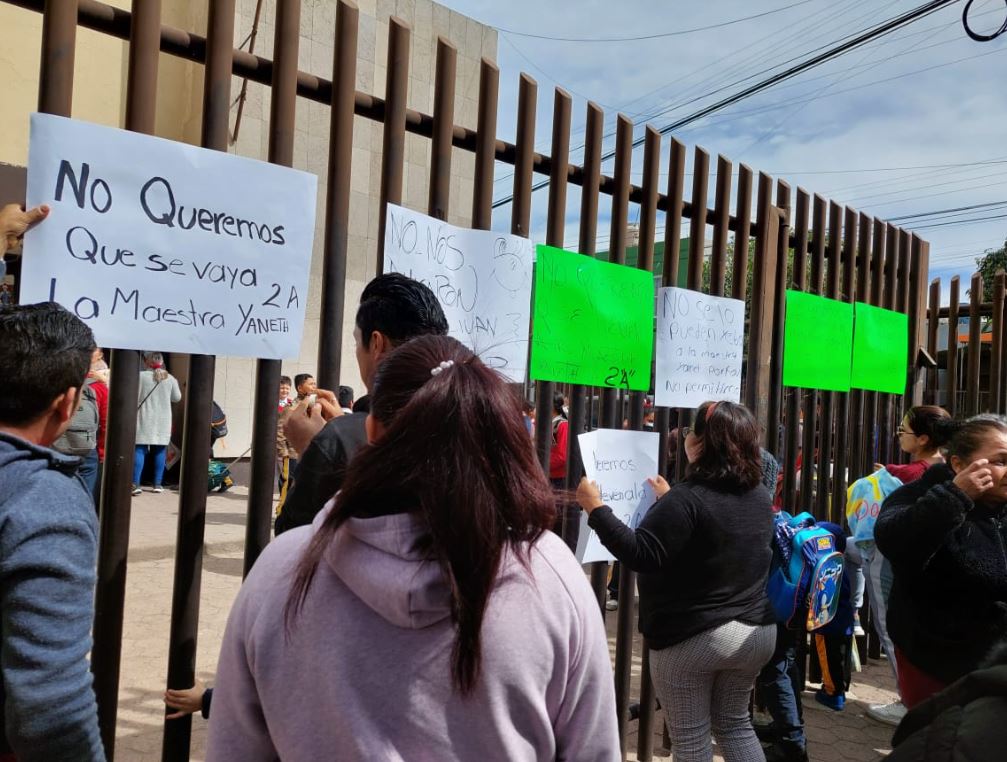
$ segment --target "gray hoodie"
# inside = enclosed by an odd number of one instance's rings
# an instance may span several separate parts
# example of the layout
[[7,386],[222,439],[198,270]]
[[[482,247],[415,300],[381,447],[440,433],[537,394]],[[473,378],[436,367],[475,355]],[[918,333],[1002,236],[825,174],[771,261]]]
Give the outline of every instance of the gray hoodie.
[[97,539],[97,522],[92,500],[80,479],[74,475],[80,460],[0,432],[0,613],[2,621],[2,676],[0,696],[4,718],[0,752],[12,749],[19,762],[93,761],[105,759],[97,723],[97,711],[87,656],[91,646]]
[[452,688],[450,661],[455,632],[450,617],[448,584],[439,566],[419,550],[423,530],[416,516],[405,514],[350,520],[339,531],[320,566],[301,613],[288,636],[283,627],[292,571],[328,508],[318,514],[313,525],[290,530],[268,546],[245,581],[230,614],[219,661],[206,757],[208,761],[421,760],[547,760],[608,761],[620,759],[612,671],[599,608],[579,564],[559,537],[547,531],[530,550],[529,570],[510,555],[505,556],[482,626],[482,673],[471,696],[463,698]]

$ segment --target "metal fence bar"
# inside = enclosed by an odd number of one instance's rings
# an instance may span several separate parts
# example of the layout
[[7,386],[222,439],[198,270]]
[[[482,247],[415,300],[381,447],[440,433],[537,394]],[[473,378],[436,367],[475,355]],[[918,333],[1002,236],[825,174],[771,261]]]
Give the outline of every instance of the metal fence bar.
[[78,0],[44,0],[38,102],[38,112],[70,117],[72,108],[72,103],[78,7]]
[[1000,405],[1000,386],[1002,382],[1001,372],[1005,289],[1007,275],[1001,270],[994,275],[994,290],[992,324],[990,373],[988,405],[987,410],[998,413],[1002,412]]
[[[850,396],[850,411],[848,428],[851,434],[849,438],[850,458],[849,462],[850,482],[860,478],[866,473],[870,465],[867,461],[868,443],[864,436],[865,410],[865,391],[860,389],[854,389]],[[857,248],[855,300],[862,303],[867,303],[869,299],[871,270],[870,263],[871,226],[872,220],[868,215],[861,212],[858,219],[859,225],[857,240]]]
[[496,129],[499,86],[499,69],[491,60],[483,58],[480,64],[480,81],[478,102],[477,133],[479,137],[476,148],[475,159],[472,211],[472,228],[477,229],[490,230],[492,222],[492,198],[495,160]]
[[406,103],[408,86],[411,28],[404,20],[393,16],[389,20],[389,38],[388,42],[386,82],[383,122],[383,132],[376,271],[379,275],[384,270],[384,252],[387,204],[400,204],[402,196],[403,172],[405,157]]
[[948,323],[949,327],[947,341],[946,362],[948,397],[947,409],[952,417],[957,417],[958,411],[957,399],[958,375],[958,343],[960,278],[956,275],[952,277],[950,282]]
[[748,258],[751,220],[752,186],[753,172],[747,165],[741,164],[739,168],[737,198],[737,224],[734,242],[734,251],[731,294],[734,299],[745,300],[747,293]]
[[981,274],[975,273],[971,277],[970,296],[969,327],[969,342],[967,350],[967,373],[965,413],[970,416],[980,413],[979,400],[979,381],[981,370],[981,315],[980,306],[983,295],[983,280]]
[[[816,486],[816,475],[820,476],[821,469],[818,464],[817,452],[819,439],[819,403],[821,398],[818,390],[811,389],[806,392],[804,407],[804,427],[802,449],[802,461],[800,487],[800,506],[802,511],[814,511],[816,490],[820,490],[821,486]],[[816,193],[813,198],[812,229],[808,292],[819,295],[823,293],[825,262],[826,220],[826,201]]]
[[[836,393],[835,433],[835,455],[830,520],[842,526],[846,499],[846,491],[849,469],[849,445],[850,393]],[[842,300],[852,304],[855,300],[854,282],[857,246],[858,222],[857,211],[847,206],[844,210],[844,234],[842,242],[841,295]]]
[[782,448],[785,437],[781,436],[780,427],[782,422],[784,396],[795,394],[793,390],[783,390],[783,360],[785,297],[787,286],[789,256],[791,188],[785,181],[777,180],[777,190],[778,226],[775,247],[777,253],[773,278],[774,286],[772,333],[770,348],[769,385],[766,431],[766,448],[780,462],[783,458]]
[[[825,391],[821,393],[822,400],[820,418],[820,436],[818,466],[818,485],[816,499],[816,518],[823,520],[831,517],[831,485],[836,476],[832,471],[833,462],[833,440],[836,393],[831,391]],[[842,207],[833,201],[829,203],[829,217],[827,282],[825,294],[828,298],[835,299],[839,296],[841,264],[842,222]]]
[[[131,488],[135,443],[136,420],[135,409],[138,392],[140,366],[138,353],[131,350],[114,350],[112,354],[105,453],[100,500],[100,528],[91,663],[102,740],[108,761],[114,760],[128,551],[131,517]],[[125,129],[151,134],[155,125],[158,56],[157,37],[160,27],[161,0],[133,0],[134,20],[130,42],[126,102]],[[76,12],[63,22],[76,26]]]
[[514,160],[513,196],[511,222],[511,234],[530,237],[531,191],[533,171],[537,94],[537,84],[533,78],[522,73],[519,79],[519,91]]
[[[871,260],[871,277],[869,303],[874,306],[881,307],[884,282],[884,265],[886,226],[882,220],[875,219],[873,226],[873,236]],[[879,449],[879,431],[880,411],[879,407],[881,396],[876,391],[871,391],[866,395],[865,428],[869,444],[866,463],[869,468],[881,460]]]
[[766,423],[766,414],[768,403],[768,370],[772,333],[772,304],[770,291],[772,275],[775,271],[775,235],[770,237],[771,227],[776,215],[772,205],[772,177],[760,172],[758,185],[756,246],[749,318],[749,338],[745,395],[745,402],[763,427]]
[[[929,296],[929,301],[927,317],[927,350],[931,357],[937,360],[938,354],[938,332],[940,321],[939,317],[941,293],[940,279],[935,279],[930,283]],[[937,405],[939,389],[939,371],[935,366],[928,371],[926,404]]]
[[336,389],[340,380],[347,266],[350,204],[355,92],[359,20],[359,11],[356,5],[348,0],[337,0],[336,11],[335,42],[333,57],[333,82],[325,206],[320,324],[327,328],[319,333],[317,363],[318,383],[325,389]]
[[454,108],[457,64],[457,48],[444,38],[440,36],[437,41],[434,100],[434,132],[431,142],[431,159],[428,198],[428,215],[446,222],[450,203],[450,191],[452,148],[452,139],[454,123]]
[[922,327],[922,319],[925,313],[923,304],[927,274],[926,257],[922,241],[916,234],[912,234],[910,240],[910,258],[907,314],[909,327],[907,368],[908,376],[905,404],[906,406],[922,404],[924,375],[919,369],[918,358],[921,345]]
[[[661,143],[661,134],[649,125],[645,134],[642,183],[645,190],[645,198],[640,211],[640,230],[638,268],[653,272]],[[653,758],[655,707],[654,687],[651,680],[649,667],[650,651],[645,640],[642,645],[640,688],[640,707],[638,731],[637,758],[640,762],[649,762]],[[643,429],[644,405],[644,394],[636,391],[631,398],[631,429],[639,430]],[[633,631],[633,592],[631,588],[628,597],[620,597],[621,603],[620,610],[627,609],[629,624],[627,635],[632,643]],[[629,570],[623,568],[620,577],[624,574]],[[618,623],[622,625],[621,615]]]
[[732,176],[732,162],[722,155],[718,155],[717,166],[711,264],[710,294],[720,296],[724,295],[728,236],[730,217],[730,207]]
[[[684,178],[686,162],[686,146],[675,138],[671,139],[669,157],[668,194],[669,203],[666,216],[662,286],[677,286],[680,267],[681,228],[684,205]],[[667,440],[673,419],[677,427],[681,428],[680,411],[673,411],[669,408],[660,408],[656,421],[659,432],[664,438],[660,446],[665,450],[669,447]],[[675,473],[665,472],[665,476],[671,481],[681,478],[684,465],[684,440],[679,436],[676,442]]]
[[696,145],[694,153],[693,170],[692,207],[693,213],[690,217],[689,258],[688,265],[689,278],[688,289],[701,290],[704,262],[706,225],[707,218],[706,201],[708,193],[709,153]]
[[[782,504],[784,509],[792,513],[797,513],[796,507],[798,503],[798,455],[802,450],[800,422],[803,400],[805,421],[809,419],[807,405],[810,390],[795,389],[790,389],[790,395],[787,400],[787,425],[784,453],[782,495]],[[807,191],[799,187],[796,194],[794,233],[795,240],[793,269],[789,288],[799,291],[806,291],[808,279],[808,245],[810,197]],[[810,451],[805,451],[802,459],[808,459]]]
[[[243,567],[243,577],[247,575],[270,539],[273,503],[278,415],[277,399],[282,362],[275,359],[258,359],[257,364],[253,410],[252,450]],[[300,18],[300,0],[278,0],[276,7],[273,80],[271,89],[268,162],[287,167],[293,166],[295,124],[296,84]]]
[[[213,394],[215,357],[206,355],[190,355],[183,434],[178,523],[170,632],[167,686],[172,688],[189,687],[194,683],[207,493],[207,468],[210,451],[210,423]],[[215,0],[209,3],[207,53],[204,77],[201,144],[204,148],[227,151],[229,146],[229,119],[235,0]],[[179,762],[188,759],[191,733],[191,715],[183,718],[165,721],[162,762]]]
[[[1000,414],[1007,413],[1007,326],[1001,321],[1000,352],[1000,369],[999,374],[1000,380],[998,397],[997,402],[997,409]],[[1007,311],[1007,303],[1001,308]]]
[[[554,97],[552,143],[552,154],[555,158],[549,191],[546,243],[551,246],[563,247],[567,185],[566,159],[569,155],[571,112],[572,97],[560,88],[556,88]],[[550,472],[549,461],[552,444],[552,428],[549,423],[553,418],[552,403],[554,384],[549,381],[536,381],[537,414],[536,443],[539,460],[547,476]]]
[[[625,759],[628,749],[628,714],[630,699],[632,664],[634,609],[632,603],[635,597],[636,573],[621,564],[618,593],[621,604],[617,613],[615,660],[614,666],[617,720],[622,758]],[[632,153],[633,123],[621,113],[617,120],[615,168],[616,190],[613,194],[610,235],[610,261],[620,264],[625,264],[630,179],[632,171]],[[605,428],[621,428],[622,409],[618,404],[615,389],[607,388],[602,391],[602,406],[603,424]]]

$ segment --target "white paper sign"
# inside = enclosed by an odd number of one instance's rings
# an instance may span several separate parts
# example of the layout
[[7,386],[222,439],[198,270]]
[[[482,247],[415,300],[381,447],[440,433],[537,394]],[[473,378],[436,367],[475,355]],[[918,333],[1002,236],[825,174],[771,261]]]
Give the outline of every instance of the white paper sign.
[[[655,501],[655,494],[646,480],[658,474],[659,435],[654,432],[600,429],[579,435],[578,439],[587,478],[597,482],[601,490],[602,499],[622,522],[634,529]],[[582,520],[576,556],[583,563],[613,560],[613,556],[603,547],[594,531],[587,526],[586,514],[582,514]]]
[[696,408],[704,402],[715,400],[740,401],[742,364],[744,347],[744,301],[708,295],[677,287],[666,287],[659,290],[657,308],[657,325],[655,399],[658,406]]
[[403,207],[387,204],[384,272],[398,272],[421,281],[430,287],[443,307],[451,336],[465,344],[489,366],[498,370],[512,382],[521,383],[526,377],[532,277],[533,248],[529,239],[497,232],[459,228]]
[[35,113],[31,118],[27,204],[50,204],[50,217],[26,235],[21,301],[25,303],[55,300],[89,323],[100,346],[268,358],[296,357],[299,353],[307,299],[307,283],[314,231],[317,178],[309,173],[136,133]]

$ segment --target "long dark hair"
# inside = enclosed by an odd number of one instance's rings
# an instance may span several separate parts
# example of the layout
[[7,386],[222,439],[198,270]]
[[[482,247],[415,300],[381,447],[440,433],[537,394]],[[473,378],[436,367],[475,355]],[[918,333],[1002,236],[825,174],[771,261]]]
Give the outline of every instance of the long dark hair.
[[551,489],[528,441],[526,429],[503,379],[454,338],[423,335],[393,350],[379,365],[371,389],[371,414],[385,429],[379,440],[363,448],[351,463],[333,508],[309,543],[297,567],[285,613],[287,629],[292,626],[306,598],[321,559],[342,524],[351,517],[415,511],[428,531],[429,555],[441,564],[451,588],[451,614],[457,633],[452,653],[452,678],[462,695],[471,692],[479,675],[481,652],[481,625],[505,550],[510,549],[527,568],[527,543],[533,543],[555,520],[555,505]]
[[698,458],[687,466],[686,475],[688,479],[706,483],[718,490],[730,492],[746,492],[761,483],[762,469],[758,426],[750,411],[742,405],[724,401],[702,403],[697,412],[693,433],[702,440],[702,450]]

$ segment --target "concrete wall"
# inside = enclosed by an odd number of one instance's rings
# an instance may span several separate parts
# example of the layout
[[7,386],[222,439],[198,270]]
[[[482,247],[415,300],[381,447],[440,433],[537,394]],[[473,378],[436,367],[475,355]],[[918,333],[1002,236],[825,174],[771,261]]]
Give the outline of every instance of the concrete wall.
[[[360,15],[356,88],[384,97],[389,16],[397,15],[413,28],[408,106],[428,113],[432,110],[437,36],[447,37],[458,49],[455,122],[471,128],[476,126],[480,57],[497,58],[497,32],[429,0],[358,0]],[[380,124],[356,118],[351,173],[350,225],[341,382],[353,387],[358,396],[364,393],[354,355],[352,328],[359,295],[376,270],[382,130]],[[0,4],[0,28],[5,30],[5,44],[0,50],[0,80],[10,94],[5,97],[5,119],[0,122],[0,162],[20,166],[27,162],[28,114],[36,108],[41,15]],[[320,324],[322,251],[330,121],[329,107],[299,98],[297,108],[294,166],[318,175],[318,211],[304,334],[299,354],[283,362],[284,375],[315,371],[319,334],[328,329]],[[114,126],[123,124],[127,51],[125,43],[79,28],[73,117]],[[202,93],[202,66],[164,55],[159,66],[157,135],[198,144]],[[220,357],[217,364],[214,395],[229,417],[229,435],[219,455],[236,458],[251,445],[255,360]],[[331,79],[334,47],[335,0],[302,0],[299,69]],[[237,138],[232,153],[265,160],[268,154],[269,88],[249,81]],[[425,212],[427,198],[430,155],[429,140],[407,135],[403,204]],[[470,224],[474,155],[454,150],[449,222],[464,225]],[[164,0],[163,23],[205,35],[207,4],[201,0]],[[275,0],[264,0],[254,52],[271,59],[273,50]],[[235,47],[243,43],[252,31],[256,0],[237,0]],[[184,380],[185,357],[174,357],[171,368]],[[240,94],[243,80],[233,78],[232,99]],[[232,133],[238,112],[236,104],[232,109]],[[129,7],[128,0],[114,0],[113,5]]]

